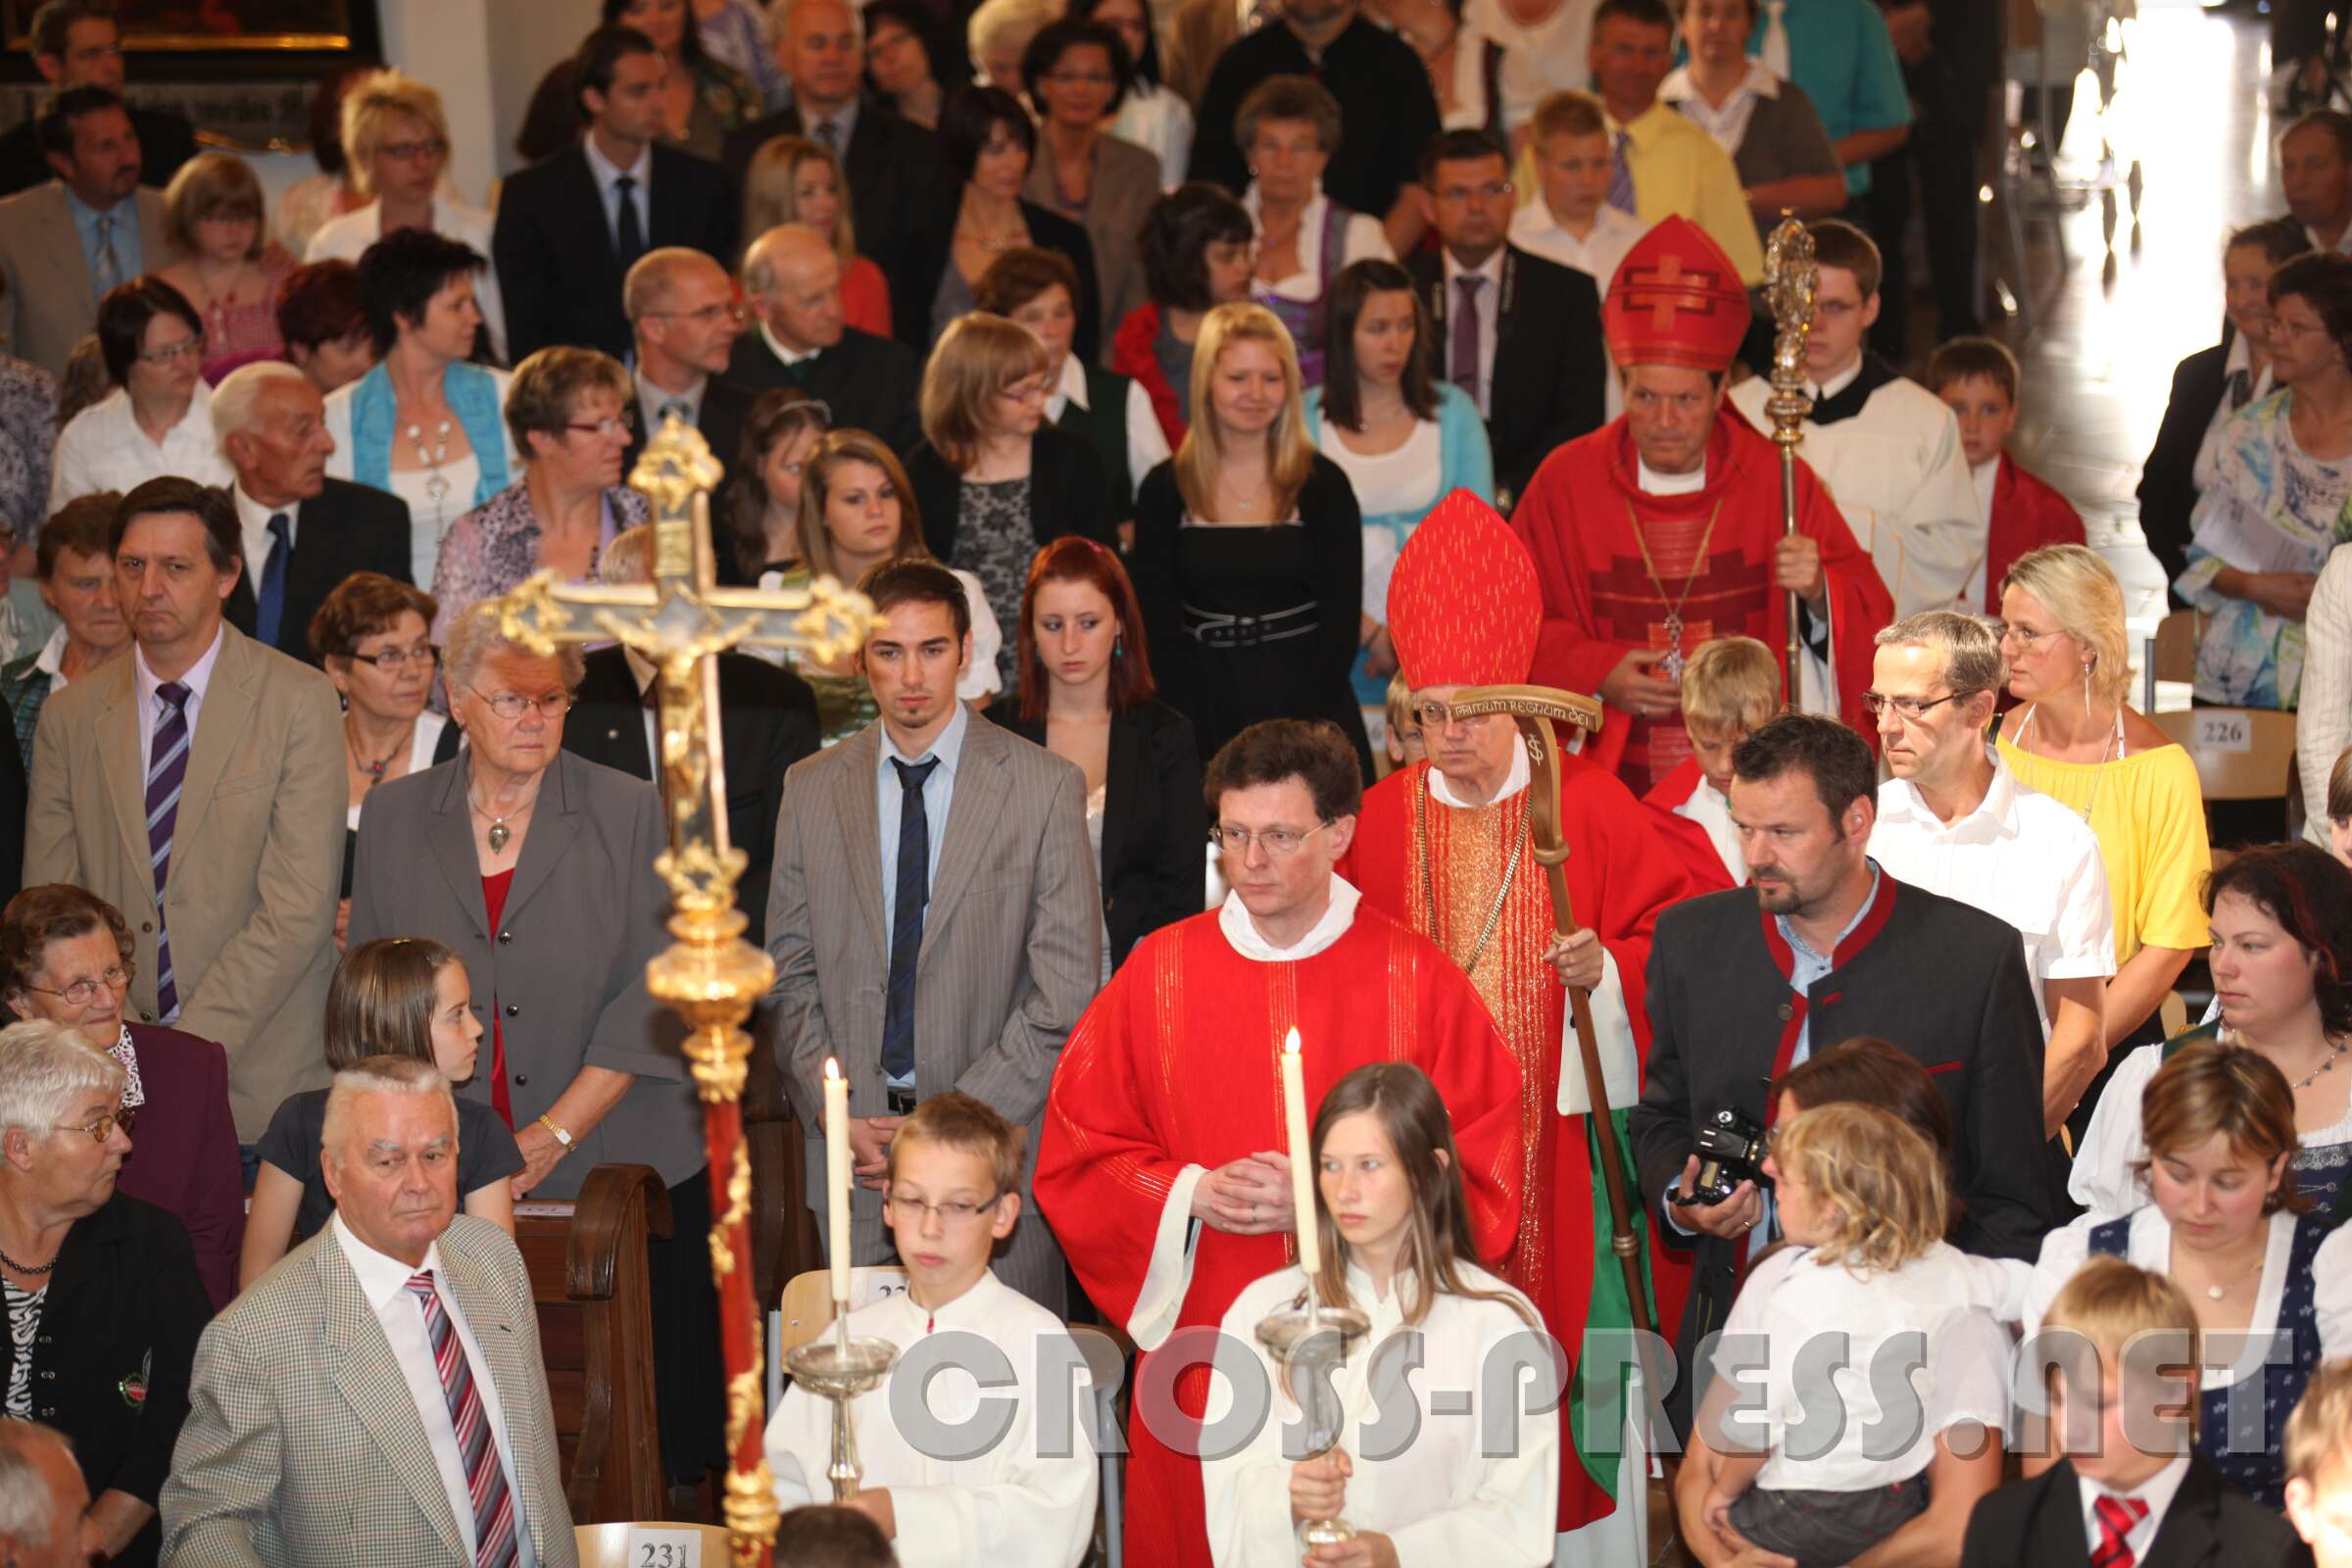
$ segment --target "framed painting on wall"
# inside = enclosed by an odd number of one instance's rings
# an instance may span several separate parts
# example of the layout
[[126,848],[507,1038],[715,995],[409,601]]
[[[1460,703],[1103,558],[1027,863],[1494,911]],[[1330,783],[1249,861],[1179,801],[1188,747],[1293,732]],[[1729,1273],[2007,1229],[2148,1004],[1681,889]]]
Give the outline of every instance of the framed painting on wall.
[[[114,7],[125,51],[146,54],[297,51],[311,53],[374,52],[378,37],[375,0],[118,0]],[[41,0],[0,0],[0,32],[13,50],[26,50],[29,42],[27,29]]]

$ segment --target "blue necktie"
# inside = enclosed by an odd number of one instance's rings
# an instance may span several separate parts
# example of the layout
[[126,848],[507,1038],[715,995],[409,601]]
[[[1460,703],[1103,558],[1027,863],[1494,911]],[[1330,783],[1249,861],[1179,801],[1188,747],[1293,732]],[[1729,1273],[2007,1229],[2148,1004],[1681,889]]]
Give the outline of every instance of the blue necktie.
[[882,1054],[885,1077],[901,1081],[910,1080],[915,1068],[914,1027],[916,972],[929,890],[929,833],[923,787],[938,763],[937,758],[912,765],[892,758],[903,791]]
[[257,595],[256,639],[266,647],[275,648],[283,616],[285,584],[291,546],[289,537],[290,525],[286,514],[279,513],[272,515],[268,525],[272,547],[261,574]]

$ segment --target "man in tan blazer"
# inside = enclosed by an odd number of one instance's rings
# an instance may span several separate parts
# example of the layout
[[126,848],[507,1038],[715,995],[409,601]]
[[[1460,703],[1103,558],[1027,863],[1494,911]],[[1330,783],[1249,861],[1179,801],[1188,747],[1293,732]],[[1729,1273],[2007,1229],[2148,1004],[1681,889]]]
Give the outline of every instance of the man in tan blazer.
[[97,304],[110,287],[165,266],[175,256],[165,236],[163,194],[137,185],[142,149],[122,100],[106,87],[85,85],[62,91],[41,108],[35,126],[55,178],[0,202],[0,325],[6,350],[61,376],[74,346],[95,329]]
[[786,774],[771,878],[766,946],[778,968],[770,1018],[785,1085],[806,1128],[809,1202],[822,1228],[827,1218],[821,1079],[829,1057],[849,1081],[855,1191],[851,1221],[853,1257],[863,1265],[890,1259],[880,1185],[888,1140],[919,1100],[954,1090],[973,1095],[1030,1133],[1020,1181],[1021,1216],[995,1262],[1001,1280],[1059,1316],[1066,1316],[1066,1278],[1060,1253],[1030,1200],[1040,1117],[1063,1041],[1101,983],[1103,920],[1085,819],[1085,778],[1073,764],[984,720],[955,698],[956,679],[970,657],[969,612],[960,582],[934,562],[900,562],[872,572],[861,585],[882,616],[862,655],[882,717],[837,747],[798,763]]
[[338,1211],[326,1226],[265,1275],[206,1329],[196,1350],[188,1412],[161,1498],[165,1561],[242,1568],[477,1564],[505,1568],[528,1549],[540,1568],[576,1568],[577,1559],[527,1269],[511,1238],[496,1224],[457,1213],[457,1119],[449,1086],[427,1061],[378,1056],[339,1073],[327,1098],[320,1165]]
[[121,599],[133,623],[133,651],[53,696],[40,715],[26,827],[26,882],[79,885],[122,909],[133,928],[136,962],[127,1000],[141,1021],[172,1025],[227,1048],[232,1111],[242,1143],[257,1142],[283,1098],[326,1081],[318,1032],[336,954],[332,940],[348,797],[338,698],[323,673],[251,640],[223,622],[223,606],[240,573],[239,522],[225,492],[169,476],[142,483],[120,503],[109,535]]

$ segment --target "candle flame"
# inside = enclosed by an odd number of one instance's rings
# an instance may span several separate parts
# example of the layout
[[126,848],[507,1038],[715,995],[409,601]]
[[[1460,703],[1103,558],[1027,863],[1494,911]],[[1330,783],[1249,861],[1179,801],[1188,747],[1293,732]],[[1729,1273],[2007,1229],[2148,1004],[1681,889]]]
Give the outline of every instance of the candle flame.
[[824,1077],[829,1080],[839,1080],[841,1076],[839,1072],[836,1059],[829,1056],[826,1060],[824,1066]]
[[1298,1029],[1294,1026],[1287,1032],[1285,1047],[1286,1052],[1296,1054],[1300,1050],[1300,1041]]

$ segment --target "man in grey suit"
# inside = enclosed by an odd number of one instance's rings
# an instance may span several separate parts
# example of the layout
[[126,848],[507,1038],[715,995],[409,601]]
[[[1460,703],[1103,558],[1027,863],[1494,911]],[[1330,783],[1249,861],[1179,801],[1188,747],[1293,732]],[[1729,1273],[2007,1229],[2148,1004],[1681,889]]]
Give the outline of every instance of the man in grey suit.
[[170,261],[161,192],[139,186],[140,142],[120,95],[100,85],[66,88],[42,106],[34,125],[54,179],[0,201],[1,348],[61,376],[75,345],[94,330],[98,303],[109,290]]
[[449,1085],[427,1061],[376,1055],[339,1073],[328,1096],[320,1168],[338,1210],[323,1230],[286,1256],[207,1328],[197,1348],[186,1420],[162,1495],[166,1560],[246,1568],[341,1563],[566,1567],[577,1562],[527,1270],[513,1241],[497,1224],[457,1213],[457,1121]]
[[861,656],[882,717],[837,747],[796,764],[786,775],[771,876],[766,944],[777,969],[770,1015],[786,1088],[806,1128],[809,1202],[822,1226],[826,1217],[821,1078],[829,1057],[849,1082],[853,1158],[852,1253],[859,1264],[890,1260],[882,1191],[886,1150],[901,1120],[922,1099],[953,1090],[973,1095],[1030,1132],[1019,1185],[1023,1216],[996,1259],[999,1278],[1058,1315],[1067,1315],[1062,1257],[1030,1200],[1040,1119],[1061,1045],[1100,983],[1102,935],[1096,872],[1085,824],[1083,773],[1070,763],[985,721],[955,698],[956,679],[970,659],[969,607],[957,578],[927,560],[881,565],[860,583],[881,617]]
[[332,938],[347,810],[346,748],[337,697],[324,673],[257,643],[224,622],[224,603],[241,576],[239,520],[224,491],[167,476],[142,483],[118,503],[109,541],[122,606],[133,624],[133,656],[109,662],[46,701],[38,721],[26,830],[26,878],[81,886],[122,910],[132,929],[136,962],[126,1001],[140,1022],[171,1025],[227,1047],[231,1108],[242,1143],[258,1141],[282,1099],[325,1081],[318,1034],[336,956]]

